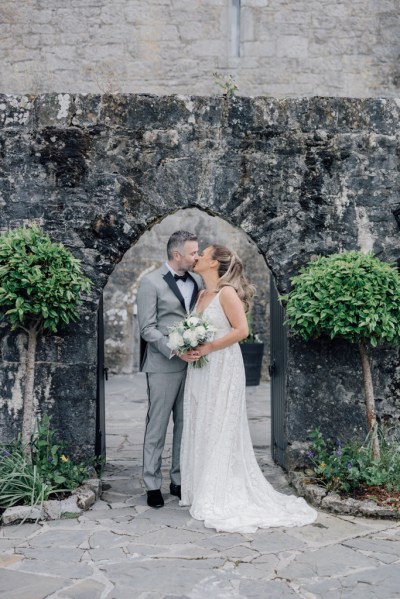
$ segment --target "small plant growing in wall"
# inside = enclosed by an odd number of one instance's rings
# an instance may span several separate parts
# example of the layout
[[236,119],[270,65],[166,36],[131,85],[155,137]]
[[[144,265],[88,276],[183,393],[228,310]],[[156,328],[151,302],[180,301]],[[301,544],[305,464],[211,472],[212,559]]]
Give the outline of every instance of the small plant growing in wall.
[[37,225],[27,228],[19,228],[0,236],[0,318],[7,318],[13,330],[20,329],[26,333],[28,341],[23,399],[23,417],[21,439],[24,450],[28,456],[35,414],[33,400],[35,373],[35,361],[38,336],[47,333],[56,333],[60,327],[78,319],[77,308],[81,299],[81,294],[90,290],[90,281],[82,273],[79,262],[62,244],[53,242]]
[[376,347],[380,343],[391,344],[398,343],[400,339],[400,276],[396,269],[371,255],[355,251],[348,251],[326,257],[318,257],[300,270],[300,274],[292,278],[293,289],[283,299],[286,303],[287,322],[294,332],[306,340],[326,335],[332,338],[341,337],[357,345],[361,361],[366,409],[369,430],[372,440],[372,456],[378,461],[380,454],[373,383],[368,353],[368,346]]
[[222,89],[224,95],[228,97],[233,97],[238,90],[238,86],[235,82],[232,75],[224,76],[214,71],[213,76],[215,85]]

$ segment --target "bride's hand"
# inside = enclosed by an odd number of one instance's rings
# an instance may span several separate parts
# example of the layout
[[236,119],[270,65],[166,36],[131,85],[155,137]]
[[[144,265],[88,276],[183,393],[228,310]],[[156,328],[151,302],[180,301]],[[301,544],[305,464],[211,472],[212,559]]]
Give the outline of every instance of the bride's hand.
[[190,350],[187,352],[183,354],[179,354],[178,357],[179,357],[184,361],[190,363],[197,361],[199,359],[200,355],[198,351],[198,347],[194,350]]
[[198,357],[202,357],[207,355],[212,351],[211,348],[211,343],[206,343],[202,345],[201,345],[196,348],[198,355]]

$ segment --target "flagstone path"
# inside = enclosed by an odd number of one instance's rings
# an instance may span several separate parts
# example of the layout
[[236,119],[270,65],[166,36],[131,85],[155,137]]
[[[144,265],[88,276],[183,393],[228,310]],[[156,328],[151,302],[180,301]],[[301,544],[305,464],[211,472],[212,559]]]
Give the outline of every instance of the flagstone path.
[[[259,531],[253,534],[226,534],[204,528],[202,523],[191,519],[188,510],[178,506],[178,500],[168,494],[168,478],[165,474],[163,488],[166,506],[159,510],[148,509],[141,479],[142,438],[146,411],[146,388],[144,375],[113,376],[107,384],[107,443],[108,461],[103,479],[105,487],[101,500],[76,520],[64,520],[4,527],[0,530],[0,599],[288,599],[298,597],[305,599],[400,599],[400,522],[358,518],[321,512],[314,524],[300,528],[282,528]],[[293,493],[281,469],[272,463],[269,446],[270,440],[269,385],[247,388],[248,413],[253,441],[260,465],[268,479],[282,492]],[[169,432],[164,469],[167,473],[171,438]]]

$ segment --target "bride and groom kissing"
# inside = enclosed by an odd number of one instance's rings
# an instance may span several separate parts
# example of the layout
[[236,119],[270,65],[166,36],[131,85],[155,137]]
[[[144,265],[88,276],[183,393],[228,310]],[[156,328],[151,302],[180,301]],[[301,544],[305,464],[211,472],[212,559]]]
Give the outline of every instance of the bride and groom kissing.
[[[188,506],[192,517],[204,521],[204,526],[227,532],[253,532],[258,528],[282,526],[301,526],[313,522],[318,514],[303,499],[276,492],[262,474],[254,455],[246,413],[245,374],[239,342],[248,335],[246,312],[254,292],[245,275],[242,263],[236,254],[224,246],[212,244],[199,254],[197,236],[187,231],[176,231],[169,239],[167,245],[167,261],[158,269],[142,278],[137,297],[138,317],[141,339],[141,370],[147,374],[148,406],[143,452],[143,478],[147,493],[147,503],[151,508],[163,507],[161,467],[166,434],[171,412],[173,419],[173,437],[170,476],[170,493],[178,497],[182,506]],[[183,354],[175,354],[168,345],[169,328],[186,317],[191,312],[203,314],[215,329],[213,339]],[[203,356],[207,356],[207,364],[199,369],[189,366]]]

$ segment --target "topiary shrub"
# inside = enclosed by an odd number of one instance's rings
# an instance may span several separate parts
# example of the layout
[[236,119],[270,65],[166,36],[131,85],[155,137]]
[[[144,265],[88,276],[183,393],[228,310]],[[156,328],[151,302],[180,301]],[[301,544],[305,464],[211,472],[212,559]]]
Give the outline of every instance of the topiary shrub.
[[372,435],[373,451],[374,458],[378,459],[380,451],[378,438],[374,392],[368,353],[368,346],[376,347],[380,343],[391,344],[398,343],[400,339],[400,276],[397,270],[389,264],[383,262],[370,253],[367,254],[355,251],[347,251],[327,257],[318,257],[300,270],[300,274],[291,279],[292,289],[283,299],[286,303],[286,311],[287,323],[296,334],[306,340],[326,335],[332,338],[341,337],[358,346],[361,361],[368,427]]
[[77,308],[81,300],[81,294],[90,290],[90,281],[82,273],[79,261],[60,243],[55,243],[37,225],[26,228],[18,228],[0,236],[0,317],[8,319],[13,330],[22,329],[28,335],[28,344],[23,401],[23,418],[21,438],[23,446],[28,456],[34,419],[33,398],[35,371],[35,359],[38,336],[45,333],[56,333],[62,326],[78,319]]

